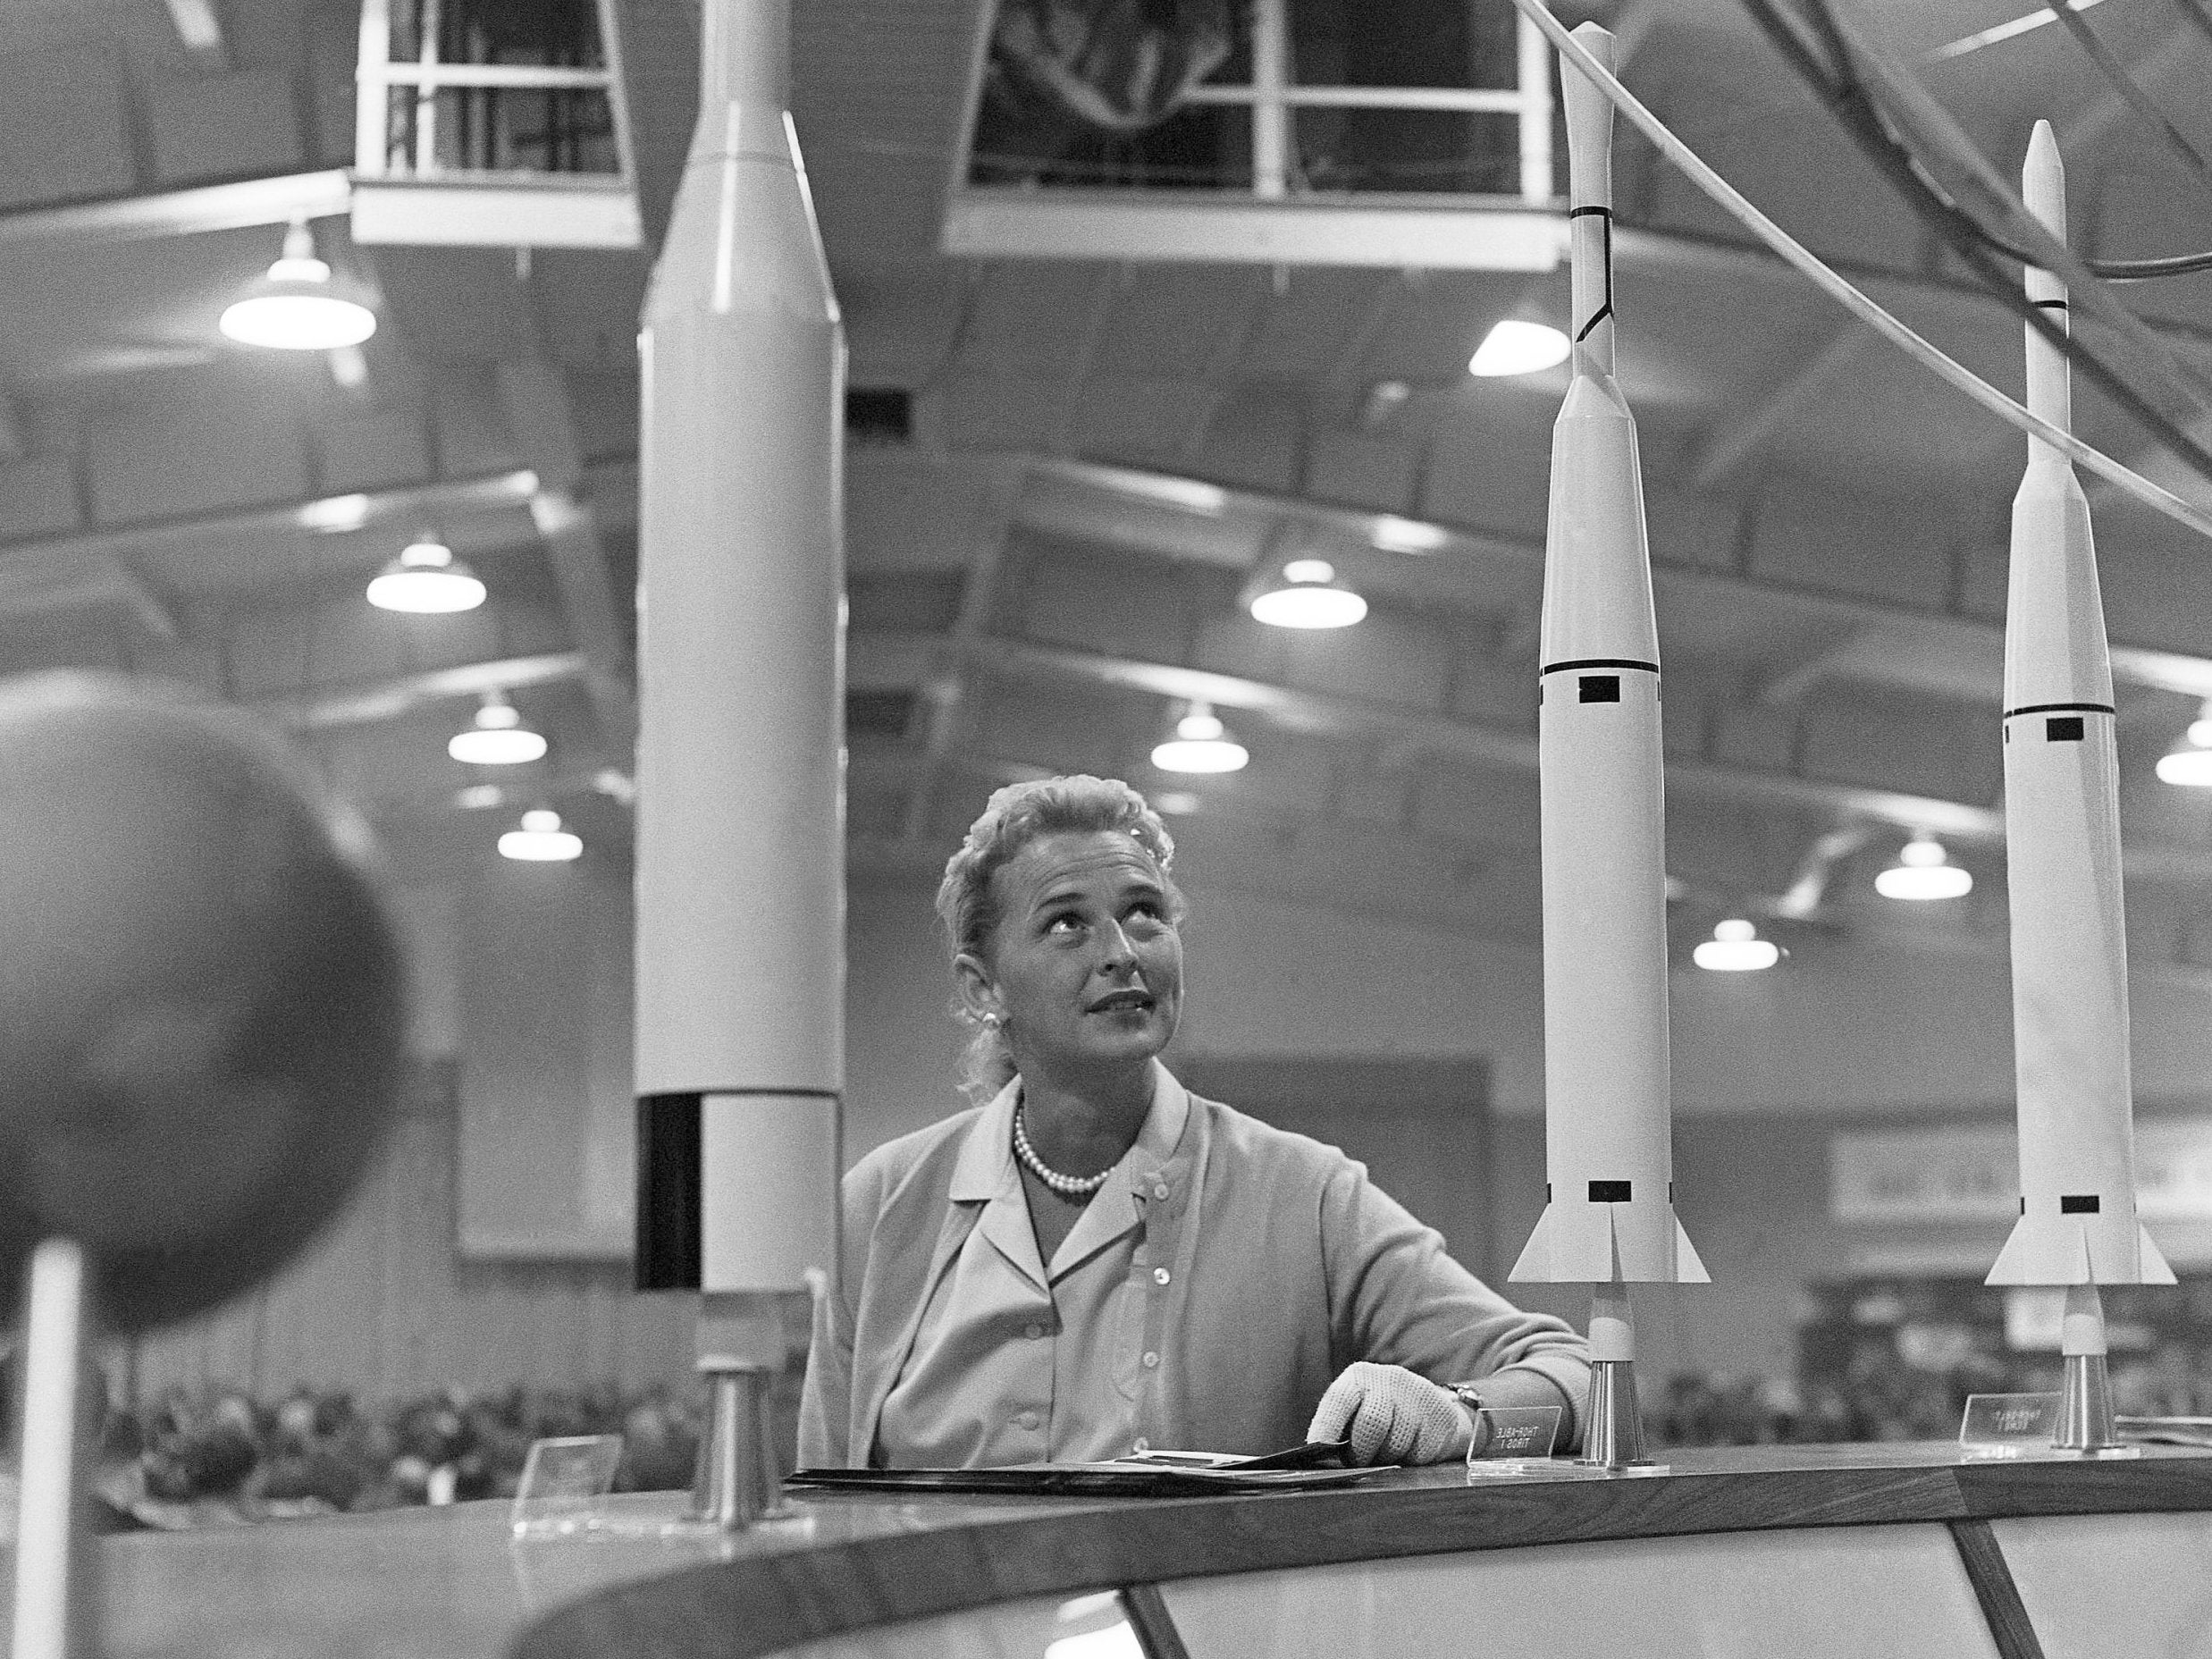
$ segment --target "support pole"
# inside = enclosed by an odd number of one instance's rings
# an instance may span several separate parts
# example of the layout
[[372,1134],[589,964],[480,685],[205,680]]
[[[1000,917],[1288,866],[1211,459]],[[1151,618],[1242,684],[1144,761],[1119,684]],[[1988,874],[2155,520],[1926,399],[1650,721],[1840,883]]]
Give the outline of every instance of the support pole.
[[1648,1466],[1636,1385],[1633,1312],[1627,1284],[1618,1282],[1594,1286],[1589,1335],[1592,1359],[1591,1380],[1584,1412],[1582,1453],[1577,1463],[1615,1470]]

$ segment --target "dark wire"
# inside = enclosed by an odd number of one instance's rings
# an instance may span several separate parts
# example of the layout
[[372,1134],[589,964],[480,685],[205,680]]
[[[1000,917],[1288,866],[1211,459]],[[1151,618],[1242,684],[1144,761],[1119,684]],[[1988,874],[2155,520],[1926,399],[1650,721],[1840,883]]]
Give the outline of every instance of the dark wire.
[[1986,287],[2082,372],[2085,379],[2132,415],[2208,482],[2212,482],[2212,455],[2093,352],[2080,345],[2027,299],[2019,282],[1993,261],[1985,244],[1991,240],[1963,209],[1931,185],[1909,151],[1896,139],[1852,67],[1847,47],[1823,0],[1806,0],[1832,63],[1825,63],[1771,0],[1744,0],[1747,7],[1787,61],[1820,94],[1877,168],[1944,238]]
[[2177,7],[2208,38],[2212,38],[2212,13],[2208,13],[2199,0],[2174,0]]
[[2113,88],[2145,122],[2162,130],[2170,144],[2184,155],[2200,174],[2212,173],[2212,165],[2157,105],[2106,45],[2087,19],[2075,13],[2065,0],[2045,0],[2049,10],[2069,31]]

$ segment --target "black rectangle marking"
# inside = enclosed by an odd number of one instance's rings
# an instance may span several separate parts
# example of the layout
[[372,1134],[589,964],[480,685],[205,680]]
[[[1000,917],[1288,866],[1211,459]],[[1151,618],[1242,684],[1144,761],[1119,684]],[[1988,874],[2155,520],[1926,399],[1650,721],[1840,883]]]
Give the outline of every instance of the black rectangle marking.
[[643,1097],[637,1101],[636,1199],[634,1288],[641,1292],[701,1288],[702,1278],[702,1103],[699,1093],[673,1093]]
[[1588,1183],[1588,1201],[1594,1203],[1631,1202],[1632,1182],[1627,1180],[1593,1180]]
[[2100,1214],[2100,1197],[2095,1194],[2061,1194],[2059,1201],[2061,1214]]
[[1582,703],[1618,703],[1621,701],[1621,679],[1618,674],[1597,675],[1586,674],[1577,677],[1578,700]]
[[2085,737],[2083,718],[2079,714],[2048,717],[2046,722],[2047,742],[2082,742]]

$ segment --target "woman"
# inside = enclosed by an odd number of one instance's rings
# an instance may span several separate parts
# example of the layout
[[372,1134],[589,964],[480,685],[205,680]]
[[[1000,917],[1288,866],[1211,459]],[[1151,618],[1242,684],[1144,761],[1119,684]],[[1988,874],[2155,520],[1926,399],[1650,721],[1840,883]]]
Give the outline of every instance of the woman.
[[802,1411],[800,1466],[945,1467],[1101,1461],[1157,1446],[1257,1454],[1312,1439],[1349,1439],[1362,1462],[1436,1462],[1464,1453],[1470,1436],[1469,1394],[1494,1405],[1560,1405],[1570,1425],[1587,1381],[1586,1347],[1562,1322],[1518,1311],[1444,1253],[1441,1237],[1368,1183],[1363,1166],[1333,1150],[1189,1094],[1156,1058],[1176,1030],[1182,992],[1182,897],[1168,876],[1173,846],[1160,819],[1126,783],[1073,776],[1001,788],[948,863],[937,904],[952,939],[960,1016],[975,1026],[968,1086],[987,1103],[873,1150],[844,1179],[844,1284],[819,1303]]

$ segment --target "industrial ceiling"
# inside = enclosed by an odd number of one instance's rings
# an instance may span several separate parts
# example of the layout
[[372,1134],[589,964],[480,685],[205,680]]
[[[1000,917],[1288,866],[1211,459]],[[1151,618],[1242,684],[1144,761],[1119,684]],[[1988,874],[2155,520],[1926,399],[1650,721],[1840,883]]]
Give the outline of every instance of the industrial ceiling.
[[[795,115],[849,334],[855,388],[906,394],[901,416],[853,431],[848,471],[852,861],[856,872],[931,867],[997,781],[1063,769],[1121,774],[1168,798],[1187,859],[1207,880],[1525,945],[1538,933],[1534,689],[1550,429],[1566,372],[1476,381],[1467,358],[1499,317],[1564,318],[1567,274],[1114,259],[953,257],[938,250],[980,37],[976,0],[795,0]],[[194,682],[291,727],[395,843],[482,841],[540,797],[617,853],[627,839],[637,508],[635,322],[696,108],[696,0],[617,0],[645,249],[354,246],[345,232],[359,7],[349,0],[6,0],[0,77],[0,674],[78,664]],[[1624,127],[1616,153],[1620,375],[1640,425],[1666,684],[1670,863],[1681,948],[1734,911],[1801,945],[2000,952],[2005,936],[1998,709],[2008,509],[2025,442],[1817,293]],[[1976,374],[2017,394],[2022,325],[1875,171],[1738,0],[1622,0],[1560,8],[1614,29],[1628,88],[1788,231]],[[2212,185],[2056,25],[1946,52],[2037,7],[2034,0],[1856,0],[1840,9],[1914,72],[2001,174],[2014,178],[2034,120],[2056,125],[2081,252],[2123,259],[2212,248]],[[2212,544],[2101,486],[2092,491],[2118,692],[2131,945],[2144,972],[2212,970],[2212,801],[2150,775],[2212,692]],[[215,316],[273,259],[292,213],[315,214],[320,251],[377,296],[382,324],[355,374],[225,341]],[[2212,43],[2180,0],[2107,0],[2082,13],[2135,82],[2199,145],[2212,148]],[[1236,603],[1253,561],[1298,550],[1328,558],[1372,604],[1344,633],[1296,636],[1256,624]],[[428,526],[485,577],[491,602],[457,617],[393,616],[363,602],[366,578]],[[2117,287],[2183,380],[2212,388],[2212,275]],[[554,746],[519,782],[448,759],[443,745],[489,689],[505,689]],[[1874,897],[1870,880],[1914,828],[1939,832],[1980,880],[1972,898],[1916,910]],[[1154,772],[1149,749],[1184,699],[1207,699],[1252,752],[1247,771],[1196,780]],[[2212,487],[2077,377],[2076,426],[2089,441],[2200,502]]]

